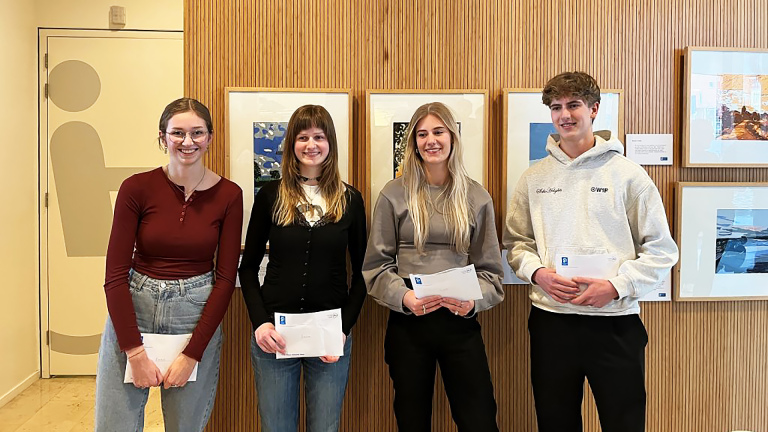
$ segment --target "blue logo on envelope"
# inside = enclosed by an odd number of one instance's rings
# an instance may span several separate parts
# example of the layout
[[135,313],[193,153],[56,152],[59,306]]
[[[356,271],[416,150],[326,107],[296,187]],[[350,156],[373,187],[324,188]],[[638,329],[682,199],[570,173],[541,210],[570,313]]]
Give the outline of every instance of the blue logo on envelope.
[[568,259],[567,257],[563,257],[562,256],[561,261],[562,266],[568,266]]
[[422,282],[420,278],[416,277],[414,278],[417,284],[422,284]]
[[286,323],[285,316],[280,316],[279,318],[279,322],[281,325],[285,325]]

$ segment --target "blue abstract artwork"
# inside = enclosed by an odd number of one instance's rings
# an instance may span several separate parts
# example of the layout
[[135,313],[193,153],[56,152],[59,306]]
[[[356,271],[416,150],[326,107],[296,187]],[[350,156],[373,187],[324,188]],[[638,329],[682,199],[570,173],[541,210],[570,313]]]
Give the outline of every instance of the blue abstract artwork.
[[768,209],[717,209],[717,232],[715,256],[715,273],[720,274],[755,273],[768,273]]
[[270,181],[281,178],[281,169],[283,150],[283,141],[287,126],[287,122],[253,122],[253,138],[254,186],[254,196],[264,184]]
[[530,123],[529,144],[529,167],[547,156],[546,145],[547,140],[550,134],[556,133],[555,126],[551,123]]

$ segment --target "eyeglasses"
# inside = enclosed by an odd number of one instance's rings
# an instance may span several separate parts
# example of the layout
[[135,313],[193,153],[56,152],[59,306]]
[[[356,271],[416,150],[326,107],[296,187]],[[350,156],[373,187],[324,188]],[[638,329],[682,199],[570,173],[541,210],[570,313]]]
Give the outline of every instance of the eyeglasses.
[[208,136],[209,132],[205,130],[194,130],[190,132],[186,132],[179,130],[174,130],[170,131],[165,131],[166,134],[173,143],[178,144],[182,144],[185,140],[188,135],[194,144],[198,144],[203,142]]

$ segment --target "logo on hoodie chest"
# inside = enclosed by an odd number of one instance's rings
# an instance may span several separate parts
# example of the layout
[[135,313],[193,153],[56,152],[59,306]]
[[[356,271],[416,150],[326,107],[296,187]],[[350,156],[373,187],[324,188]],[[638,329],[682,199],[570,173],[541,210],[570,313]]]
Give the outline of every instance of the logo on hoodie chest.
[[590,188],[590,191],[594,193],[607,193],[609,189],[608,187],[596,187],[594,186]]
[[553,195],[563,191],[562,188],[556,187],[551,187],[545,188],[547,187],[543,188],[537,188],[536,190],[536,194],[551,194]]

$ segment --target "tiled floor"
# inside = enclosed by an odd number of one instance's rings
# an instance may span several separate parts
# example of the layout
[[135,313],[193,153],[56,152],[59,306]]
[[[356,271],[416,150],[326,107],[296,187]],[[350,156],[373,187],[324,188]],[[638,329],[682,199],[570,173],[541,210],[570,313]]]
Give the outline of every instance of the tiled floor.
[[[0,408],[0,432],[78,432],[93,431],[95,381],[95,377],[58,377],[49,379],[40,379],[15,398]],[[145,432],[164,431],[160,401],[159,388],[152,388],[145,412]]]

